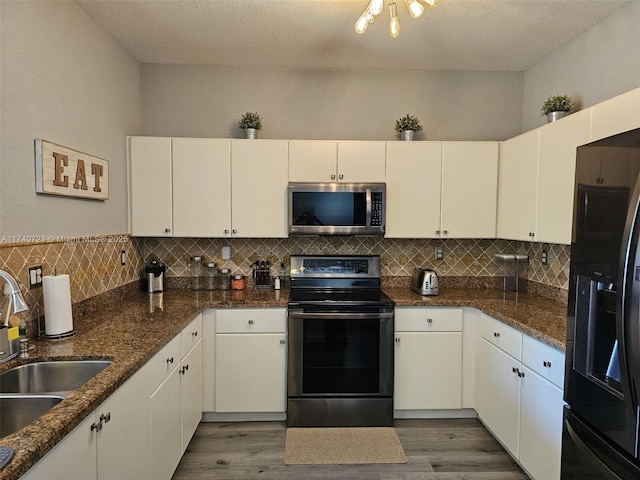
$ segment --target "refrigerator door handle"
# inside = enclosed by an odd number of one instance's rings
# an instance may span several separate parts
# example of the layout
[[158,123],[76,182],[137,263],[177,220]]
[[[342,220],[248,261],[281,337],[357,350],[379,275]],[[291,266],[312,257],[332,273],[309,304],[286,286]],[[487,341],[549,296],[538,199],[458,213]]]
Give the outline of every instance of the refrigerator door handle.
[[565,418],[565,426],[569,435],[573,441],[575,446],[585,457],[589,459],[594,466],[608,479],[613,480],[624,480],[620,477],[607,466],[600,459],[579,436],[573,429],[570,424],[569,420]]

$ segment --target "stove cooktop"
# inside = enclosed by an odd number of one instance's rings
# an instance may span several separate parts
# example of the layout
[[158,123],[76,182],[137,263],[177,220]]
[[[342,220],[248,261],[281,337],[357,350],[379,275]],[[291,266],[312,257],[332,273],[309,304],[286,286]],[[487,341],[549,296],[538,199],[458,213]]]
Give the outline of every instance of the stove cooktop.
[[291,290],[289,300],[289,306],[293,307],[300,306],[309,306],[313,305],[322,306],[338,305],[351,306],[374,306],[393,307],[396,303],[379,289],[343,290],[309,290],[301,289],[299,290]]

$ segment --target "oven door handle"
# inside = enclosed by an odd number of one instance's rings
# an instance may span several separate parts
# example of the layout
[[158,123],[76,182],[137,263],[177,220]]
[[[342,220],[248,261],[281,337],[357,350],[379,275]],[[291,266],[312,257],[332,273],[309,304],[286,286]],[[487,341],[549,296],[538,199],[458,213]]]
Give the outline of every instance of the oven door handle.
[[393,312],[370,313],[338,313],[334,312],[320,313],[305,313],[289,310],[289,318],[310,319],[326,319],[330,320],[335,319],[350,319],[365,320],[370,319],[372,320],[393,318],[394,314]]

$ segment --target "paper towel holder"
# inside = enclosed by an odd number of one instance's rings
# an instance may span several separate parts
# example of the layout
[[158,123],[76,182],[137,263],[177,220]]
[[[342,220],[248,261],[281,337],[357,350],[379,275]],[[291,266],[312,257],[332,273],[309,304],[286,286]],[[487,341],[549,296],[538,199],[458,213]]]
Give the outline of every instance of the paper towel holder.
[[37,340],[55,341],[62,340],[69,338],[73,336],[77,333],[74,329],[68,332],[63,333],[54,335],[46,334],[46,327],[41,323],[41,319],[44,319],[44,317],[40,315],[40,310],[39,305],[36,305],[37,315],[36,319],[37,329]]

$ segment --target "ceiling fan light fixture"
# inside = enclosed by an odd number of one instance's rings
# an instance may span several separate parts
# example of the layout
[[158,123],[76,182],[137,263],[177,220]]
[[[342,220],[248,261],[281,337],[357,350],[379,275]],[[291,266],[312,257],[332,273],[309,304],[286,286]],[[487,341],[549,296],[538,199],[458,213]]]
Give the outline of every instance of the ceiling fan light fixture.
[[[354,26],[356,33],[361,34],[365,33],[368,23],[373,23],[376,16],[380,14],[384,8],[384,0],[369,0],[367,6],[361,15],[357,20]],[[389,0],[388,4],[390,17],[388,27],[389,34],[392,38],[396,38],[400,32],[400,25],[397,13],[397,8],[395,0]],[[419,18],[423,13],[425,8],[419,0],[404,0],[407,8],[412,18]],[[436,8],[438,0],[422,0],[428,8]]]

